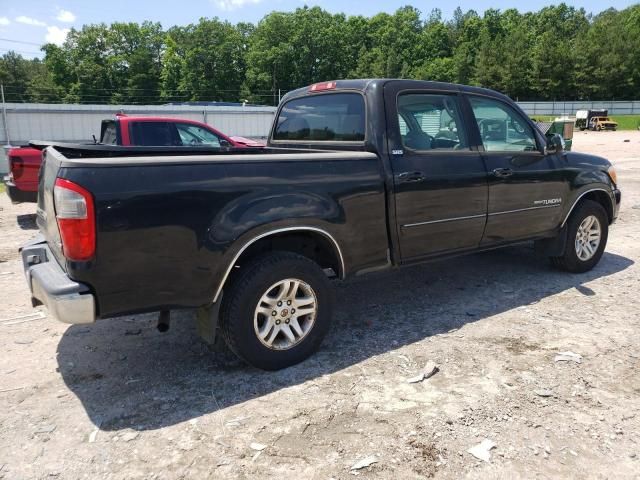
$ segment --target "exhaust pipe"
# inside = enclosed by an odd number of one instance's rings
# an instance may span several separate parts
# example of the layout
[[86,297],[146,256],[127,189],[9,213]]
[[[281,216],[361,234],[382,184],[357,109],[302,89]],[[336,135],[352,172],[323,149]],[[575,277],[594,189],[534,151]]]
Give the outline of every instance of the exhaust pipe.
[[168,331],[170,327],[170,311],[168,310],[164,310],[159,313],[157,328],[159,332],[164,333]]

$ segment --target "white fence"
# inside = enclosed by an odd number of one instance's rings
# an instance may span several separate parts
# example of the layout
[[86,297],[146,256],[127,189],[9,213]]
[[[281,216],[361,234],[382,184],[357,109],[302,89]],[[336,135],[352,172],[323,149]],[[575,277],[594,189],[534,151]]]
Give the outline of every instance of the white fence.
[[[236,135],[254,138],[265,138],[268,134],[275,111],[275,107],[231,106],[180,106],[175,105],[159,106],[105,105],[74,105],[7,103],[6,108],[7,125],[0,115],[0,145],[7,145],[7,130],[11,145],[26,144],[30,139],[76,142],[90,142],[93,134],[99,137],[101,120],[122,112],[133,115],[145,115],[168,116],[197,120],[208,124],[228,135]],[[570,101],[560,102],[517,102],[528,115],[575,115],[576,110],[587,109],[608,109],[610,115],[640,114],[640,101]],[[7,169],[4,148],[0,148],[0,173],[5,173]]]
[[610,115],[640,114],[640,101],[559,101],[557,102],[518,102],[518,105],[529,115],[575,115],[577,110],[600,109],[607,109]]
[[[6,103],[6,126],[2,115],[0,118],[0,145],[7,145],[7,131],[11,145],[27,144],[29,140],[45,140],[75,142],[91,142],[93,134],[99,139],[102,119],[113,117],[116,113],[121,112],[132,115],[159,116],[168,116],[200,121],[208,124],[228,135],[255,138],[266,138],[273,120],[276,107],[236,106],[190,106],[176,105],[154,106],[104,105],[75,105]],[[7,166],[4,148],[0,148],[0,173],[7,173]]]

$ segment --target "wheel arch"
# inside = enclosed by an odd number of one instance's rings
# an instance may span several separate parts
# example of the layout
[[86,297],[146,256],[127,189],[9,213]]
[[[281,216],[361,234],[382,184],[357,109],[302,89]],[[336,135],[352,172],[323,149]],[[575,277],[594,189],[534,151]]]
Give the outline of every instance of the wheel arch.
[[594,187],[586,190],[579,194],[566,214],[560,227],[564,227],[569,218],[577,206],[577,205],[586,200],[591,200],[602,205],[607,214],[609,224],[613,223],[614,213],[614,206],[610,191],[603,187]]
[[217,302],[236,265],[269,251],[287,251],[300,254],[314,261],[324,268],[331,268],[339,278],[345,278],[346,272],[343,253],[338,242],[333,235],[324,229],[313,226],[294,226],[272,229],[253,236],[244,242],[242,246],[229,262],[225,271],[214,293],[213,303]]

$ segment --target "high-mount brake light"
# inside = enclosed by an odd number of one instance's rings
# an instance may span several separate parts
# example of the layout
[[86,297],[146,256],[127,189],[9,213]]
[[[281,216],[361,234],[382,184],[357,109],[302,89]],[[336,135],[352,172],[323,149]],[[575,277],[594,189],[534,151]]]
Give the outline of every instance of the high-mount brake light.
[[314,92],[326,90],[330,90],[335,89],[337,85],[335,81],[330,81],[328,82],[323,82],[314,84],[310,86],[309,91]]
[[75,183],[65,179],[58,178],[55,183],[54,190],[54,202],[57,222],[62,243],[63,254],[68,260],[77,261],[87,261],[95,256],[95,213],[93,197],[90,192]]

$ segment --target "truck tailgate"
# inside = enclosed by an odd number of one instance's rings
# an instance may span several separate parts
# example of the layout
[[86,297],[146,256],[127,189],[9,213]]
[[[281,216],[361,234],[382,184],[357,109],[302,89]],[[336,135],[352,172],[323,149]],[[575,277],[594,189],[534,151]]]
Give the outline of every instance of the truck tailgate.
[[39,178],[37,212],[37,224],[42,235],[49,245],[49,247],[55,258],[62,268],[66,271],[66,262],[62,252],[62,243],[56,220],[56,216],[53,193],[53,190],[60,166],[60,154],[51,148],[47,148],[43,153],[43,161]]

